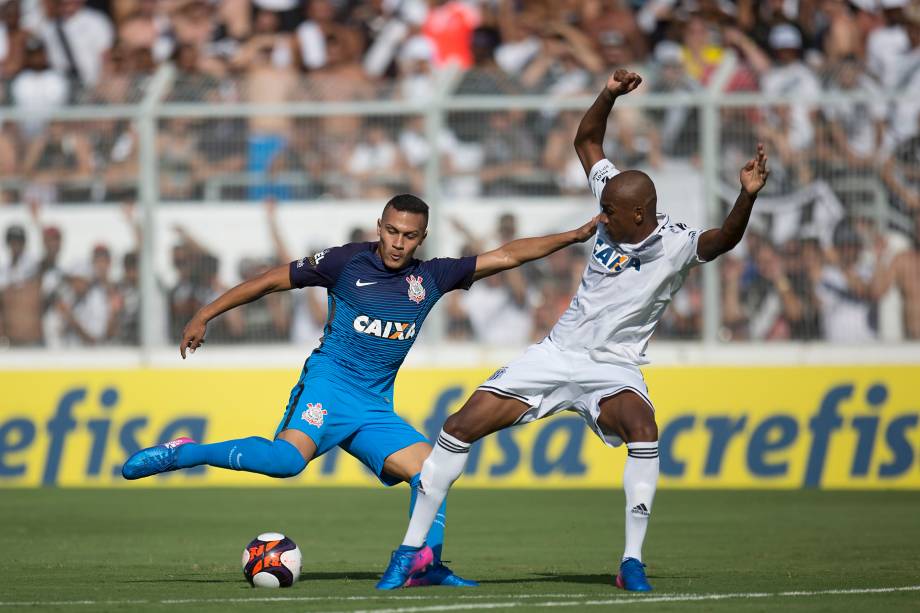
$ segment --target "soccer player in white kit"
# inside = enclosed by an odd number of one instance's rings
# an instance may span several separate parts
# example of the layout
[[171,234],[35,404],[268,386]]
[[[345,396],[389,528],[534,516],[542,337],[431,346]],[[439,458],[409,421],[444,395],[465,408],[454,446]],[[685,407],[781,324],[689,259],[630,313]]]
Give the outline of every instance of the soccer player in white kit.
[[[462,474],[472,442],[496,431],[565,411],[576,411],[605,443],[613,448],[625,442],[628,452],[624,474],[626,500],[625,547],[615,585],[631,591],[651,591],[645,574],[641,550],[653,504],[659,470],[658,433],[654,411],[639,365],[646,364],[645,349],[663,312],[692,267],[707,262],[732,249],[742,239],[756,196],[768,177],[763,145],[740,172],[741,192],[721,227],[700,232],[657,212],[656,188],[643,171],[620,171],[605,157],[602,147],[608,116],[617,97],[633,91],[642,81],[638,74],[617,69],[580,123],[574,144],[592,190],[600,203],[603,218],[577,294],[546,339],[532,346],[519,358],[495,372],[445,424],[432,451],[423,466],[418,497],[401,550],[424,549],[427,533],[451,484]],[[413,585],[410,576],[404,585]]]

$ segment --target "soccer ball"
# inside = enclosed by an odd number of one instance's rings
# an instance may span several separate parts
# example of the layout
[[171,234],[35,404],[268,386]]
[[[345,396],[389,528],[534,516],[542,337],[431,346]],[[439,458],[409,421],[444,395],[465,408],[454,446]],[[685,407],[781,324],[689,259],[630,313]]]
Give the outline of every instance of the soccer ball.
[[254,587],[290,587],[298,578],[301,570],[302,556],[300,549],[292,540],[279,533],[268,532],[260,534],[246,546],[242,555],[242,567],[245,578]]

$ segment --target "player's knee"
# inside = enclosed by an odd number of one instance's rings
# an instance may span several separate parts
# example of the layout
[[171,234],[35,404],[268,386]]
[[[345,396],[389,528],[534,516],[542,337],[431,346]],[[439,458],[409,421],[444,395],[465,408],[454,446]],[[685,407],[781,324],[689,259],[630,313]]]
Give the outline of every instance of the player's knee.
[[479,437],[476,430],[477,426],[474,421],[466,418],[461,411],[448,417],[444,424],[443,431],[463,442],[470,443],[475,442]]
[[656,422],[652,419],[648,420],[642,420],[635,423],[625,425],[624,428],[627,442],[654,442],[658,440],[658,428]]
[[268,475],[277,478],[288,478],[293,477],[301,473],[307,467],[307,462],[299,450],[294,446],[283,441],[279,441],[285,444],[280,444],[277,440],[273,446],[273,456],[272,468]]

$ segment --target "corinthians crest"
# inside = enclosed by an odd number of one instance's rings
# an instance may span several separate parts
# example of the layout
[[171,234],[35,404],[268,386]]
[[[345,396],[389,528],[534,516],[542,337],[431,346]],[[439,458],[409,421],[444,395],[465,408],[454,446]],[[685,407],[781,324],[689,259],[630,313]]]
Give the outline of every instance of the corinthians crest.
[[409,275],[406,279],[409,285],[408,296],[410,300],[418,304],[424,300],[426,296],[426,292],[422,284],[423,278],[420,276]]
[[319,428],[324,424],[324,416],[328,412],[322,408],[322,403],[307,403],[307,409],[302,412],[302,419],[308,423]]

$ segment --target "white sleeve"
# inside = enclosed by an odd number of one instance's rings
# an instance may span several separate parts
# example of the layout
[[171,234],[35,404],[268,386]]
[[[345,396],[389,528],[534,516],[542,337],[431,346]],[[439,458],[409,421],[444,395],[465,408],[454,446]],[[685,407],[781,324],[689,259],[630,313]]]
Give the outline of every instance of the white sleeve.
[[609,159],[600,159],[591,169],[588,176],[589,185],[593,194],[598,201],[600,201],[603,190],[609,180],[616,176],[620,172]]
[[690,228],[682,223],[675,223],[668,226],[665,230],[669,257],[675,268],[679,270],[687,270],[707,261],[700,258],[697,252],[699,236],[702,232],[698,229]]

